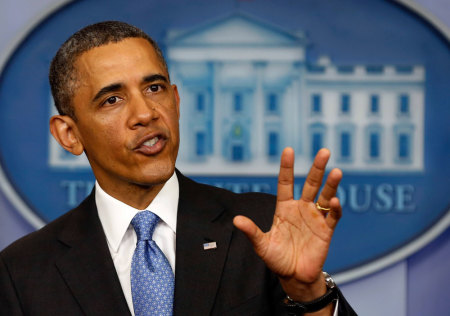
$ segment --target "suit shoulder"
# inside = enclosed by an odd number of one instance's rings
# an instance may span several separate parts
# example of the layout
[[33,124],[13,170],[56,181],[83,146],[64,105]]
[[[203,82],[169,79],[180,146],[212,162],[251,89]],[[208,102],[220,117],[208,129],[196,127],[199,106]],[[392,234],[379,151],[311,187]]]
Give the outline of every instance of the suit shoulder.
[[183,187],[187,187],[191,189],[190,194],[202,195],[207,195],[210,197],[221,200],[227,204],[229,203],[236,204],[249,204],[260,209],[264,209],[269,208],[275,205],[276,201],[276,196],[266,193],[256,192],[252,192],[236,193],[226,189],[210,185],[200,183],[193,180],[189,178],[183,176],[182,183],[183,181]]
[[237,193],[221,188],[209,185],[198,183],[193,180],[183,176],[180,182],[182,183],[180,186],[184,192],[180,192],[180,195],[189,196],[189,199],[195,203],[203,204],[207,201],[213,201],[223,206],[231,216],[242,215],[249,217],[258,225],[266,227],[272,223],[276,204],[276,196],[270,194],[255,192]]
[[26,256],[38,251],[42,248],[42,245],[47,244],[50,240],[54,240],[58,232],[64,227],[64,223],[70,215],[70,211],[55,220],[47,224],[41,228],[22,237],[15,241],[7,247],[1,252],[2,257],[6,258],[11,257],[11,258],[20,257]]
[[53,244],[57,238],[58,234],[71,222],[73,217],[78,211],[78,209],[82,208],[88,198],[77,207],[67,212],[41,228],[22,237],[12,243],[3,250],[0,253],[3,258],[22,258],[32,256],[41,253],[43,249],[49,248],[51,244]]

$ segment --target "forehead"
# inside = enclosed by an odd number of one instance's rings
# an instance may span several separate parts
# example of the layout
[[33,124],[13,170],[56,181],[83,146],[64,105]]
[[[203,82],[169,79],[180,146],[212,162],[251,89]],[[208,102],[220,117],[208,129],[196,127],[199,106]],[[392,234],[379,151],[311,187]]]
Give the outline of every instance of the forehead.
[[154,48],[147,40],[140,38],[128,38],[121,41],[96,47],[84,53],[78,57],[75,63],[75,67],[82,85],[88,84],[93,85],[115,82],[125,82],[132,79],[141,78],[152,73],[158,73],[166,75],[164,68]]

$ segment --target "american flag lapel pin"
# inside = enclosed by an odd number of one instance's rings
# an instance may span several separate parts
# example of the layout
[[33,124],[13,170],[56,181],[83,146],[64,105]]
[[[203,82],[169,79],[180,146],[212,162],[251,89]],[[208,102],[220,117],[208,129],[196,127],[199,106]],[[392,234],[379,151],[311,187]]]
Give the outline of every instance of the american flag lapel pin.
[[217,247],[217,243],[215,241],[211,241],[211,242],[204,243],[203,245],[203,249],[205,250],[216,249]]

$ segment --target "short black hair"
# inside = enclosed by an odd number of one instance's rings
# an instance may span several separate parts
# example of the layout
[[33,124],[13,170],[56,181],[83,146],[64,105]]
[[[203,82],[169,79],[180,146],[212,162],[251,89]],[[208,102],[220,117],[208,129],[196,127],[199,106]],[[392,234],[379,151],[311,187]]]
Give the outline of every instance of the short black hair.
[[75,66],[75,62],[80,55],[96,47],[102,46],[111,43],[119,42],[128,38],[142,38],[148,41],[155,50],[160,61],[168,75],[168,67],[161,50],[153,39],[140,29],[124,22],[118,21],[105,21],[87,26],[73,34],[58,50],[50,65],[49,78],[51,89],[55,105],[60,115],[67,115],[76,120],[75,111],[73,105],[73,97],[78,85],[78,75]]

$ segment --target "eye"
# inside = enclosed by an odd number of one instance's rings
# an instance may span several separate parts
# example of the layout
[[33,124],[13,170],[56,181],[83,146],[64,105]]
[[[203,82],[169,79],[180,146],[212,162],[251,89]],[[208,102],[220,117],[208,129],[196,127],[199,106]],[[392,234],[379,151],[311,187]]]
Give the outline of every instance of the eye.
[[148,91],[154,93],[161,91],[162,89],[161,85],[157,84],[153,84],[148,87]]
[[112,96],[108,98],[107,98],[103,105],[112,105],[120,101],[122,99],[116,96]]

